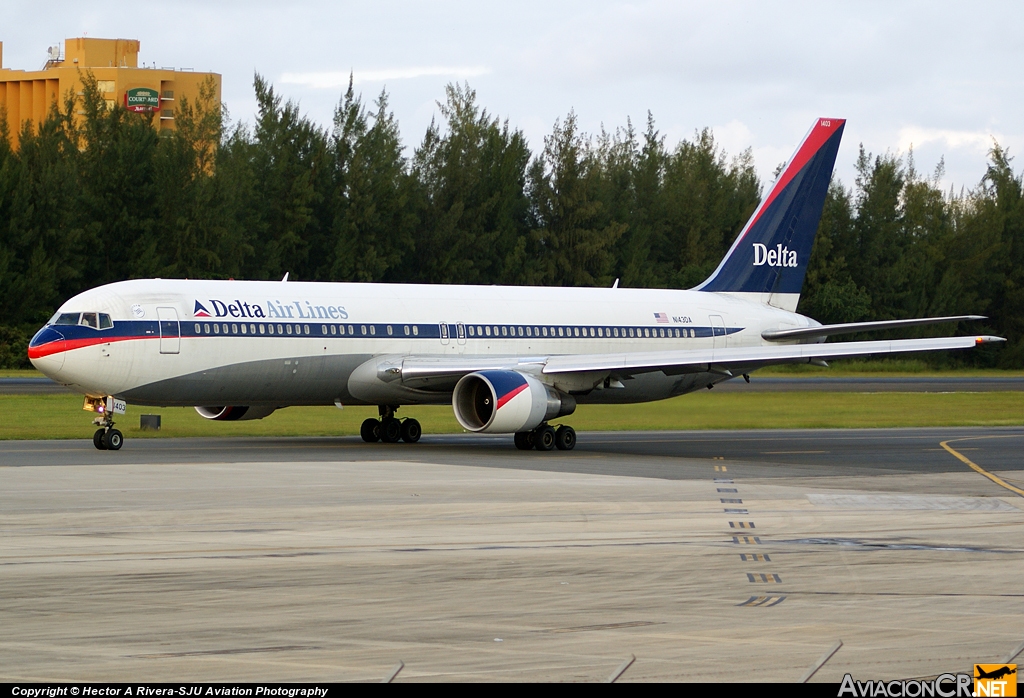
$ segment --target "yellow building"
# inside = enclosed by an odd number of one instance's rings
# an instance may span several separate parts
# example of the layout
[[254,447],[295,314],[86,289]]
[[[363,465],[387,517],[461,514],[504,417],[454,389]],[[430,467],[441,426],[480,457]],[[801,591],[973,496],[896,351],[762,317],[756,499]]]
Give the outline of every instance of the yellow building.
[[[215,84],[215,100],[219,105],[221,97],[221,75],[216,73],[195,72],[189,69],[138,67],[140,44],[139,40],[82,38],[66,39],[63,53],[57,45],[48,50],[46,63],[41,70],[29,71],[8,69],[3,67],[3,45],[0,41],[0,118],[5,114],[13,144],[17,146],[18,136],[26,120],[37,124],[44,120],[54,102],[62,106],[69,90],[79,97],[83,94],[82,74],[91,73],[97,81],[97,85],[109,107],[119,104],[133,111],[151,112],[154,127],[163,130],[175,129],[175,102],[185,96],[193,103],[203,82],[212,77]],[[84,113],[79,104],[78,115]]]

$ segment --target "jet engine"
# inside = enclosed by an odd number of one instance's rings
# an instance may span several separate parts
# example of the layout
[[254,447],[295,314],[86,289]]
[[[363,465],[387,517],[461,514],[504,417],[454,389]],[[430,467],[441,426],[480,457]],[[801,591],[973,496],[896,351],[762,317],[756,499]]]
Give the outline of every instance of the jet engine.
[[267,406],[196,406],[195,410],[204,418],[218,421],[238,421],[264,419],[278,408]]
[[458,422],[469,431],[487,433],[511,433],[531,430],[545,421],[574,413],[577,401],[571,396],[544,384],[531,375],[509,370],[490,370],[468,374],[459,381],[453,392],[453,409]]

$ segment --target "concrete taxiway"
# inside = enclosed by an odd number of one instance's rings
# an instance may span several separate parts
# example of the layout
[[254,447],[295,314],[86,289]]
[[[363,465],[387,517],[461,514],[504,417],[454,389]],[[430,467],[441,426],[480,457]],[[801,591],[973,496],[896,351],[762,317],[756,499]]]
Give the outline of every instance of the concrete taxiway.
[[507,436],[428,436],[418,445],[367,445],[355,439],[130,439],[120,453],[97,452],[88,441],[0,442],[0,680],[332,681],[380,679],[400,659],[407,665],[397,680],[603,680],[631,653],[638,658],[621,680],[795,680],[839,638],[845,644],[814,680],[910,678],[966,670],[975,662],[1000,662],[1020,641],[1024,539],[1024,428],[581,434],[578,449],[569,453],[517,452]]

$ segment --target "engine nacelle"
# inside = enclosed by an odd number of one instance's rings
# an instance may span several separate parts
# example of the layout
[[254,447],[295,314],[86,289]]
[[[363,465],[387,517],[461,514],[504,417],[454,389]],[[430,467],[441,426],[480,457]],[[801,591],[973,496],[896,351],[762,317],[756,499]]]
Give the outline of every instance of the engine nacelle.
[[453,392],[453,409],[458,422],[469,431],[487,433],[511,433],[531,430],[547,420],[573,413],[577,404],[574,398],[542,383],[531,375],[509,370],[490,370],[468,374],[459,381]]
[[263,419],[275,411],[277,407],[263,406],[196,406],[195,410],[204,418],[218,421],[239,421]]

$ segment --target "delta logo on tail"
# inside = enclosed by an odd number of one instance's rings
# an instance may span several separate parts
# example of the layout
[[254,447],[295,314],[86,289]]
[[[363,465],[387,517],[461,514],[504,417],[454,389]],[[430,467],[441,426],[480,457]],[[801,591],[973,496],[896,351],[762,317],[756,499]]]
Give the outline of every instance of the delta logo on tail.
[[194,317],[211,317],[209,311],[196,299],[193,313]]

